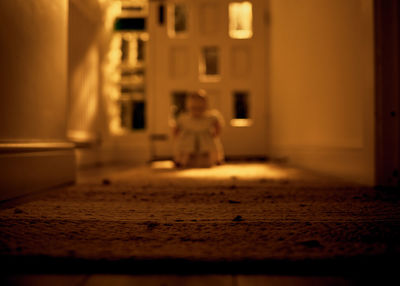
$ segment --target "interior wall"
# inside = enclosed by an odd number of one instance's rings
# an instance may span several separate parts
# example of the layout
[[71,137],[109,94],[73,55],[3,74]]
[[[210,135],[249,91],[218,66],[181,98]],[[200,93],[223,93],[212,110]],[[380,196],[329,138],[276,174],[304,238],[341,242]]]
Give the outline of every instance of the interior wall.
[[[109,40],[113,22],[107,18],[107,12],[113,1],[83,0],[69,0],[69,11],[68,16],[69,21],[68,44],[68,137],[78,145],[76,152],[77,166],[79,168],[115,162],[119,161],[116,155],[116,147],[109,133],[108,120],[105,108],[107,103],[103,98],[110,95],[105,91],[103,85],[104,81],[103,74],[104,64],[107,59]],[[105,81],[113,81],[114,79],[108,77]]]
[[49,0],[15,0],[11,1],[0,1],[0,17],[2,24],[0,28],[0,109],[0,141],[64,141],[66,137],[66,102],[67,98],[66,89],[67,49],[67,0],[61,0],[53,1]]
[[373,49],[373,0],[271,0],[270,5],[271,24],[270,28],[271,42],[270,53],[271,67],[270,105],[271,115],[271,154],[276,157],[288,157],[291,163],[357,182],[368,184],[374,184],[374,72]]
[[29,192],[73,181],[75,177],[74,156],[73,145],[66,141],[67,78],[67,0],[15,0],[0,2],[0,74],[0,200],[16,197]]
[[69,23],[68,30],[68,137],[72,140],[79,143],[88,143],[95,142],[99,137],[98,115],[99,97],[99,81],[100,67],[99,62],[98,31],[101,21],[101,14],[98,6],[89,6],[88,2],[69,0],[68,19]]

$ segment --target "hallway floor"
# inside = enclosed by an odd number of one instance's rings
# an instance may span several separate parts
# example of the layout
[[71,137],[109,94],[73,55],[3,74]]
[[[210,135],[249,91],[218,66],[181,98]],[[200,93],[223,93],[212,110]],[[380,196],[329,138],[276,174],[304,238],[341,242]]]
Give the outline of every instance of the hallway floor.
[[42,273],[102,273],[141,274],[145,273],[188,274],[262,274],[297,275],[355,275],[372,271],[388,271],[398,263],[400,251],[400,192],[392,190],[380,190],[354,185],[285,166],[263,163],[232,163],[212,168],[177,170],[168,161],[140,167],[116,166],[90,169],[78,172],[78,184],[48,191],[34,197],[3,203],[0,212],[0,259],[7,264],[6,271]]

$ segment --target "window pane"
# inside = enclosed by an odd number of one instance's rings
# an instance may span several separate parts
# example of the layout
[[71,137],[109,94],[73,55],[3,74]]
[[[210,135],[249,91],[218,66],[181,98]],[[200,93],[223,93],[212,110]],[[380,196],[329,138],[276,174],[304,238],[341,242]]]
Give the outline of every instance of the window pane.
[[121,60],[122,62],[126,62],[128,60],[129,54],[129,41],[124,38],[122,38],[121,41]]
[[143,99],[143,94],[138,93],[125,93],[121,94],[120,107],[120,125],[123,129],[134,130],[140,130],[146,128],[146,107],[145,102]]
[[183,4],[171,4],[169,7],[169,14],[167,18],[168,24],[168,33],[170,37],[182,36],[183,35],[187,32],[187,7]]
[[249,118],[248,96],[247,92],[234,92],[234,118],[239,119],[245,119]]
[[140,38],[127,34],[121,38],[121,62],[125,64],[131,65],[133,66],[145,60],[145,42]]
[[132,104],[133,105],[132,109],[133,113],[132,119],[132,129],[144,129],[146,124],[145,123],[145,102],[143,101],[133,101]]
[[186,11],[186,7],[183,5],[175,5],[174,14],[174,27],[175,33],[185,32],[186,30],[186,15],[187,15]]
[[144,18],[119,18],[115,20],[114,26],[114,30],[119,31],[144,31],[146,28],[146,19]]
[[139,61],[143,61],[145,58],[145,43],[141,38],[137,38],[137,60]]
[[185,104],[187,93],[183,91],[177,91],[172,93],[172,110],[171,110],[173,114],[172,114],[174,118],[177,118],[179,114],[185,110]]
[[163,25],[164,23],[165,14],[164,16],[165,11],[165,8],[163,7],[165,7],[163,3],[160,3],[158,7],[158,20],[160,25]]
[[205,68],[205,74],[208,75],[215,75],[219,74],[218,67],[218,48],[216,47],[206,47],[208,48],[204,48],[203,52],[204,54]]
[[220,72],[219,67],[219,48],[217,47],[205,47],[202,49],[202,53],[199,65],[200,79],[204,81],[211,80],[218,80]]
[[252,4],[246,1],[244,2],[233,2],[229,4],[229,34],[231,38],[244,39],[251,38],[253,33],[252,28]]
[[237,127],[247,127],[252,125],[252,120],[250,119],[249,100],[249,96],[248,92],[242,91],[235,91],[233,94],[233,118],[231,121],[231,125]]

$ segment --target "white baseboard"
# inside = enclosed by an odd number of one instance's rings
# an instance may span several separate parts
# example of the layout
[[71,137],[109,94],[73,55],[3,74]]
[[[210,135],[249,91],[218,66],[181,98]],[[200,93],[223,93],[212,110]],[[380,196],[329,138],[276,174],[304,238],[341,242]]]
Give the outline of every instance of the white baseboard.
[[0,201],[8,200],[56,186],[74,182],[76,177],[76,169],[74,149],[74,144],[62,143],[35,142],[37,143],[24,143],[8,144],[0,143]]

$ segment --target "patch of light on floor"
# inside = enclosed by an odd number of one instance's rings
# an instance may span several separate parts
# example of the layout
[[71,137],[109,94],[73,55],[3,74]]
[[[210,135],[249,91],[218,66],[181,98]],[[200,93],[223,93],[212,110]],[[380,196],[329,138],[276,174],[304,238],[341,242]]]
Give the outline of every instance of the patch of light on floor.
[[240,179],[249,179],[249,180],[266,178],[267,179],[280,179],[288,177],[288,173],[284,170],[278,168],[267,164],[257,163],[243,163],[239,164],[226,164],[221,166],[217,166],[210,168],[206,168],[186,169],[179,171],[176,175],[177,177],[190,178],[218,179],[228,179],[234,177]]
[[154,169],[173,169],[174,167],[174,162],[169,160],[164,160],[166,161],[155,161],[151,163],[151,168]]

